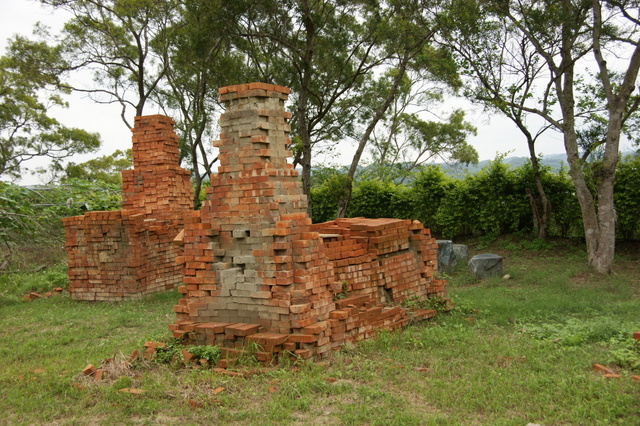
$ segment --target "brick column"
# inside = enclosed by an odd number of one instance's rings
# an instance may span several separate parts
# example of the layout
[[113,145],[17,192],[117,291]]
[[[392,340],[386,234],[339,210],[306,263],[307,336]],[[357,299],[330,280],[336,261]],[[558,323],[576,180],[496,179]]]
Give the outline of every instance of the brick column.
[[186,226],[183,241],[184,247],[185,285],[181,290],[185,295],[176,308],[179,321],[252,323],[262,325],[267,331],[288,333],[317,321],[333,309],[333,268],[323,251],[318,233],[310,231],[311,220],[306,213],[307,201],[298,178],[298,174],[287,161],[290,125],[286,122],[291,116],[283,107],[290,91],[283,87],[257,83],[220,88],[220,99],[225,102],[226,111],[220,118],[221,131],[220,140],[213,143],[220,149],[218,173],[211,177],[212,184],[200,214],[196,214]]
[[69,259],[69,290],[73,299],[89,301],[113,301],[139,298],[143,295],[173,288],[182,283],[182,269],[174,261],[180,250],[171,243],[184,225],[184,218],[191,215],[192,192],[189,172],[178,165],[178,138],[173,129],[173,121],[163,115],[135,117],[132,142],[133,146],[134,170],[123,170],[123,210],[104,212],[93,211],[81,216],[65,218],[66,246]]

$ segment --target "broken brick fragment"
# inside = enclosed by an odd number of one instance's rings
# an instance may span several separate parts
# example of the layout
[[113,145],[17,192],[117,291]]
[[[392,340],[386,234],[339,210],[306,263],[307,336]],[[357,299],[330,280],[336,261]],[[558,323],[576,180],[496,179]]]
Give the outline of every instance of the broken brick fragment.
[[197,401],[193,399],[189,399],[188,402],[189,405],[193,408],[200,408],[204,405],[202,403]]
[[82,371],[83,374],[88,376],[93,374],[96,372],[97,368],[91,364],[88,364]]
[[619,374],[611,373],[610,373],[603,374],[603,377],[606,378],[619,378],[623,377]]
[[98,382],[98,381],[102,380],[102,379],[106,372],[102,369],[97,369],[94,373],[93,378],[94,376],[94,381]]
[[605,365],[597,364],[593,364],[592,368],[594,372],[596,372],[604,374],[613,374],[613,371],[607,367],[603,366]]

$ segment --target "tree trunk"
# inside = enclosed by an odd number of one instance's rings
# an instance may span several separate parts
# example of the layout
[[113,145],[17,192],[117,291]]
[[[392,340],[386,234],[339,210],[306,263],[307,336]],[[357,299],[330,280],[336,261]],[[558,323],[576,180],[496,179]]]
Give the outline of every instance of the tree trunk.
[[548,227],[551,214],[551,204],[543,187],[539,163],[532,145],[530,147],[530,155],[534,177],[534,181],[536,188],[536,192],[537,196],[533,196],[533,201],[535,204],[534,213],[534,217],[536,221],[535,228],[537,238],[544,240],[546,240],[548,236]]
[[383,103],[379,106],[362,136],[359,141],[358,146],[349,169],[342,196],[338,202],[338,209],[337,218],[344,218],[352,195],[353,183],[353,179],[362,155],[371,135],[377,124],[384,115],[394,99],[399,86],[406,72],[410,56],[406,53],[400,62],[397,75],[395,77],[392,85]]
[[532,168],[535,187],[535,193],[528,188],[526,190],[532,211],[534,223],[534,232],[537,238],[546,240],[548,236],[548,229],[551,213],[551,204],[543,187],[539,162],[535,150],[535,139],[523,122],[519,113],[512,116],[508,115],[526,137]]
[[578,154],[576,133],[569,134],[565,133],[565,145],[567,150],[570,169],[569,173],[574,184],[582,215],[587,250],[588,264],[595,272],[602,274],[608,274],[612,272],[615,249],[615,211],[613,201],[613,189],[615,177],[615,167],[618,158],[617,149],[619,138],[619,126],[617,139],[610,128],[607,135],[607,144],[605,158],[605,162],[599,170],[598,177],[599,182],[596,189],[596,198],[594,198],[586,184],[581,162]]
[[311,83],[312,63],[314,55],[315,27],[311,14],[310,4],[305,0],[302,5],[304,11],[303,20],[305,31],[305,48],[302,54],[302,66],[301,85],[299,93],[298,110],[298,115],[300,136],[302,140],[302,180],[303,192],[308,198],[307,214],[312,217],[311,181],[311,161],[312,155],[310,129],[307,114],[307,108],[309,89]]
[[624,107],[624,103],[618,98],[609,104],[609,120],[607,130],[604,158],[597,175],[598,182],[596,191],[598,228],[597,238],[592,243],[592,251],[588,250],[588,263],[597,273],[608,274],[612,272],[615,250],[615,228],[616,216],[614,202],[614,194],[615,174],[619,156],[618,152]]

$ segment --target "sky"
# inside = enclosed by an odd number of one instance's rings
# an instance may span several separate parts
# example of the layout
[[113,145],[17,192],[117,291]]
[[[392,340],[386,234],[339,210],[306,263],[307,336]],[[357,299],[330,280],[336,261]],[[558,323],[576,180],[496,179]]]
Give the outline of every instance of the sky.
[[[69,104],[69,109],[57,109],[50,114],[66,126],[81,128],[88,131],[101,133],[102,147],[96,155],[74,157],[72,161],[77,163],[85,161],[94,156],[108,155],[117,149],[123,150],[131,148],[131,133],[120,118],[120,108],[116,105],[101,105],[95,103],[82,94],[73,94],[66,99]],[[480,108],[460,99],[451,99],[446,104],[447,111],[443,111],[445,117],[455,108],[465,109],[467,120],[477,128],[477,135],[469,137],[468,142],[478,151],[480,160],[491,160],[499,153],[506,153],[510,156],[529,157],[525,139],[508,119],[499,115],[489,115]],[[62,12],[52,12],[50,8],[41,6],[39,2],[28,0],[0,0],[0,53],[4,53],[7,39],[15,34],[30,36],[35,22],[41,22],[55,30],[60,29],[69,16]],[[561,134],[554,132],[547,132],[537,143],[537,153],[545,155],[564,153]],[[343,150],[343,156],[333,159],[316,157],[316,161],[334,164],[348,164],[350,160],[350,150]],[[21,183],[26,184],[40,183],[38,178],[25,174]],[[147,110],[146,114],[155,114],[161,112]],[[27,165],[31,168],[35,166],[35,162]]]

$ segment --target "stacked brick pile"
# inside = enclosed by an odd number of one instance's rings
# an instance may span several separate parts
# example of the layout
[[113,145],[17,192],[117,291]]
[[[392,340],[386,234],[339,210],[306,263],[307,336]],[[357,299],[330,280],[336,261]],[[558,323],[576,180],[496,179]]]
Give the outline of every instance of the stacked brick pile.
[[[286,121],[291,116],[283,108],[289,89],[260,82],[220,88],[220,99],[226,103],[226,111],[220,118],[221,131],[220,140],[214,143],[220,149],[218,173],[212,176],[212,184],[201,212],[194,212],[185,224],[184,232],[174,241],[184,248],[177,261],[184,267],[184,285],[178,289],[183,295],[174,309],[178,320],[169,327],[176,337],[184,337],[193,343],[220,345],[228,356],[238,355],[250,342],[259,345],[258,359],[266,361],[286,350],[304,358],[318,357],[345,344],[371,336],[376,330],[399,328],[413,317],[405,309],[392,303],[399,303],[411,296],[423,301],[430,295],[446,297],[444,282],[433,279],[437,246],[420,224],[401,220],[377,219],[348,219],[313,226],[306,212],[306,201],[295,170],[287,161],[290,128]],[[423,318],[435,315],[435,311],[422,310],[412,313],[414,317]]]
[[166,116],[153,116],[136,117],[133,132],[133,148],[134,170],[123,170],[123,209],[118,211],[97,211],[63,219],[67,239],[65,244],[69,259],[69,292],[74,299],[92,301],[114,301],[140,297],[144,295],[172,288],[182,283],[182,269],[174,263],[179,250],[171,242],[184,226],[184,217],[191,212],[192,191],[188,172],[178,166],[178,139],[173,129],[173,121]]
[[369,295],[379,303],[403,303],[409,298],[424,300],[429,297],[447,298],[445,281],[436,279],[433,275],[437,264],[437,243],[430,235],[430,231],[417,221],[394,219],[373,219],[353,218],[339,220],[313,225],[313,229],[319,232],[324,241],[326,252],[333,265],[337,281],[342,284],[339,291],[350,294]]

